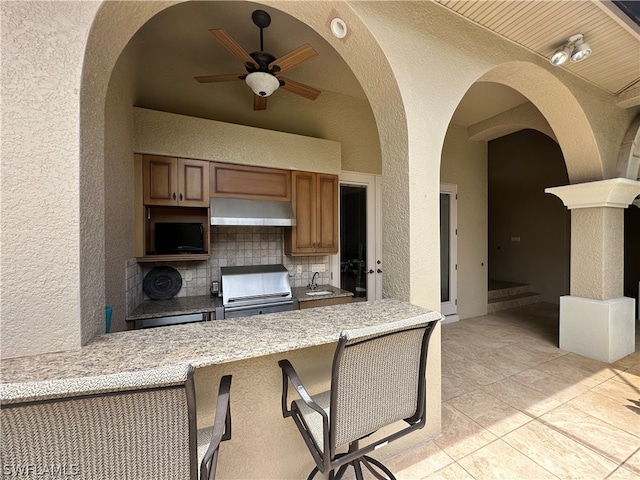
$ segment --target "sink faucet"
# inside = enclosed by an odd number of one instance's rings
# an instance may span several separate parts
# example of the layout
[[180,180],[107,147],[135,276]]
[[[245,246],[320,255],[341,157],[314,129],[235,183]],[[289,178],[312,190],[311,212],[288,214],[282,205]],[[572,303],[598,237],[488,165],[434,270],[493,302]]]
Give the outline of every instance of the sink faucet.
[[316,282],[315,281],[316,276],[319,275],[319,272],[315,272],[313,275],[311,282],[306,286],[312,290],[315,290],[317,287],[318,286]]

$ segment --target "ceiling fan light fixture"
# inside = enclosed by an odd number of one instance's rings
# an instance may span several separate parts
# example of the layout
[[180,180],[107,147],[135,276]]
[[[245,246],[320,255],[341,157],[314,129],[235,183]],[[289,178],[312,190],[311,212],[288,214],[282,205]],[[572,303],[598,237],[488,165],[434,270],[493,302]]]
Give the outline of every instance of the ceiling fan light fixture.
[[254,72],[246,75],[245,81],[255,94],[262,97],[269,97],[273,92],[279,88],[280,84],[279,80],[274,75],[264,72]]

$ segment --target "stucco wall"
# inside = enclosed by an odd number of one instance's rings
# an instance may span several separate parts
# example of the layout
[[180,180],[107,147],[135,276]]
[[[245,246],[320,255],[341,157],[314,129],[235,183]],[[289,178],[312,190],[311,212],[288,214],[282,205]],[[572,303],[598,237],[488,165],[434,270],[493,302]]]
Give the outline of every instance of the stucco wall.
[[338,174],[341,168],[341,145],[337,142],[272,131],[150,110],[134,108],[134,150],[139,153],[147,153],[225,162]]
[[105,110],[105,146],[104,187],[105,207],[104,222],[105,254],[104,258],[105,278],[105,304],[113,307],[111,327],[110,332],[126,330],[125,317],[127,313],[126,292],[130,285],[126,285],[125,265],[127,260],[134,257],[134,153],[132,94],[130,86],[130,65],[121,60],[114,70],[108,89]]
[[488,229],[487,174],[487,143],[468,140],[467,128],[451,124],[448,129],[442,153],[441,172],[441,183],[457,184],[458,189],[457,212],[457,227],[458,231],[457,244],[458,265],[457,276],[458,315],[461,319],[487,314],[487,279],[488,265],[487,261]]
[[81,297],[79,272],[81,267],[79,223],[80,141],[78,136],[80,92],[79,88],[86,37],[99,4],[92,2],[4,2],[0,3],[2,70],[1,197],[0,206],[1,250],[0,277],[1,357],[7,357],[80,348]]

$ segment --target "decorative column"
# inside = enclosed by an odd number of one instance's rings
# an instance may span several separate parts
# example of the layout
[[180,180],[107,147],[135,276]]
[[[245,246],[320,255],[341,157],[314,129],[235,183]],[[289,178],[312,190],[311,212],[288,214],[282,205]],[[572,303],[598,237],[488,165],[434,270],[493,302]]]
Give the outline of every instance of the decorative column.
[[624,211],[640,193],[640,182],[622,178],[549,188],[544,191],[556,195],[571,212],[571,256],[570,295],[560,297],[560,332],[559,345],[562,349],[605,362],[611,363],[635,351],[635,299],[623,296],[624,242]]

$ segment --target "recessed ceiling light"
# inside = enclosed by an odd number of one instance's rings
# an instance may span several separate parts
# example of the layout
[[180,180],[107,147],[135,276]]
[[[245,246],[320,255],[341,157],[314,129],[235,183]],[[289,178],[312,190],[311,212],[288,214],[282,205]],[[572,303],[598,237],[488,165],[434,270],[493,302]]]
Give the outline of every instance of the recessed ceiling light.
[[344,38],[347,34],[348,30],[346,23],[342,19],[338,18],[333,18],[330,23],[330,28],[334,36],[340,39]]

